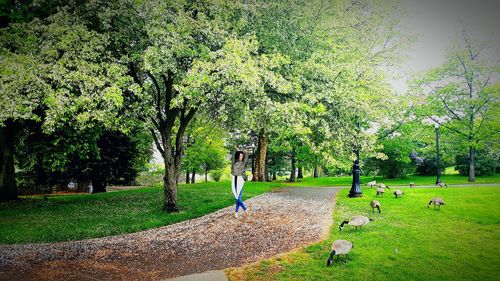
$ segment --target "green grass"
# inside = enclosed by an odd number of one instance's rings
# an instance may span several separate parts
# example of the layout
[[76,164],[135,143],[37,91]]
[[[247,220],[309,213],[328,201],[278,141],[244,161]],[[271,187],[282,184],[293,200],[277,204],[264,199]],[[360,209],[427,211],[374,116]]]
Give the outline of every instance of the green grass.
[[[283,180],[282,183],[288,186],[349,186],[352,182],[352,176],[343,176],[339,177],[330,177],[314,178],[308,177],[304,178],[299,182],[291,183],[287,183]],[[434,185],[436,180],[436,176],[420,176],[410,175],[405,178],[400,178],[392,179],[381,177],[376,177],[376,181],[379,183],[384,183],[390,186],[393,185],[408,186],[409,182],[413,182],[417,185]],[[441,175],[441,181],[450,184],[471,184],[467,181],[467,177],[457,174],[453,175]],[[476,178],[476,184],[491,183],[500,183],[500,175],[496,175],[494,176],[481,176]],[[373,176],[360,176],[361,182],[363,184],[374,180]]]
[[[364,198],[347,199],[348,189],[341,190],[338,196],[337,205],[333,216],[334,222],[327,240],[288,254],[239,269],[227,270],[230,280],[246,279],[251,280],[500,280],[500,186],[473,187],[404,189],[405,195],[397,199],[387,195],[379,200],[382,206],[382,214],[373,214],[368,204],[374,198],[373,191],[365,193]],[[331,244],[335,239],[347,239],[355,245],[347,259],[336,261],[332,267],[325,267]],[[366,215],[376,220],[357,231],[347,226],[341,233],[338,228],[341,221],[357,214]],[[433,196],[441,196],[447,204],[438,211],[425,206]]]
[[[129,233],[176,223],[204,215],[234,204],[229,182],[214,183],[210,182],[178,186],[178,202],[182,211],[178,213],[168,213],[161,211],[163,196],[163,189],[159,187],[154,187],[108,193],[49,196],[47,202],[40,196],[27,197],[18,202],[12,202],[0,203],[0,244],[6,244],[40,242],[56,242],[101,237],[125,233]],[[279,185],[275,183],[259,183],[247,182],[243,194],[244,200],[268,191]]]

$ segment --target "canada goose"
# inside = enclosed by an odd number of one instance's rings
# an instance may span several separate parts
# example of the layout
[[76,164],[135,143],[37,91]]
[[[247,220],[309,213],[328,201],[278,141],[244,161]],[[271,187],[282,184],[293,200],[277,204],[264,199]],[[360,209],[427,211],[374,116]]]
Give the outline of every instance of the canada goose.
[[347,221],[348,220],[343,221],[339,227],[339,228],[341,232],[344,225],[345,224],[347,224],[353,226],[357,229],[359,227],[361,227],[367,224],[371,221],[373,221],[374,220],[367,217],[357,215],[359,216],[353,216]]
[[327,261],[327,266],[329,266],[333,263],[334,259],[334,256],[344,255],[348,256],[347,255],[353,247],[352,243],[346,240],[335,240],[332,244],[331,248],[331,252],[329,257]]
[[382,188],[379,188],[378,187],[376,196],[378,197],[379,195],[383,196],[385,192],[386,191]]
[[385,188],[390,189],[390,187],[382,183],[381,183],[377,185],[381,188]]
[[415,186],[414,182],[410,182],[409,184],[410,188],[413,188]]
[[437,205],[439,210],[441,205],[446,205],[444,201],[439,197],[435,197],[431,199],[428,204],[428,209],[430,205],[430,204],[434,204],[434,210]]
[[442,188],[443,187],[448,187],[446,183],[442,182],[440,182],[436,185]]
[[395,198],[401,197],[404,193],[402,190],[395,190],[393,194],[395,195]]
[[372,181],[371,181],[367,183],[368,186],[372,188],[373,187],[377,185],[376,182],[376,180]]
[[370,204],[371,208],[372,208],[372,212],[374,212],[374,209],[377,208],[379,213],[381,213],[380,205],[379,201],[375,200],[372,200]]

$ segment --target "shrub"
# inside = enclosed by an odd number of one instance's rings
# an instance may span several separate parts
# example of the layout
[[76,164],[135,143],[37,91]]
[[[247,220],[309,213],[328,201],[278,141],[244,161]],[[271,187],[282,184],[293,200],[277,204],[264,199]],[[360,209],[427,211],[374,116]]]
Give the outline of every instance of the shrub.
[[[500,167],[499,163],[500,159],[500,154],[494,152],[487,148],[476,151],[475,158],[475,176],[490,175],[494,175],[499,167]],[[467,154],[465,155],[456,155],[456,164],[455,169],[462,175],[469,176],[469,155]]]
[[[424,158],[416,158],[420,161],[415,161],[416,169],[416,174],[419,175],[436,175],[436,169],[437,171],[436,163],[436,159],[434,158],[426,157]],[[440,170],[441,174],[444,173],[445,169],[445,165],[444,161],[440,161]]]
[[210,174],[212,179],[213,179],[217,182],[219,182],[223,174],[223,170],[219,169],[217,170],[213,170]]

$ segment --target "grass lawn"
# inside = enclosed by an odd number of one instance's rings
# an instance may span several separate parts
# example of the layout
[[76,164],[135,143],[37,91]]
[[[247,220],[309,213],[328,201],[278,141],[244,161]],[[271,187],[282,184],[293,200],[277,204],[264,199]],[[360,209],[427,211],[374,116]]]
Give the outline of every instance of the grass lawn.
[[[204,215],[234,204],[229,182],[211,182],[178,186],[178,201],[182,212],[170,214],[161,211],[163,196],[163,189],[159,187],[144,188],[133,190],[95,194],[86,194],[49,196],[47,202],[41,196],[25,197],[19,202],[0,203],[0,244],[6,244],[40,242],[55,242],[100,237],[133,232],[168,225]],[[275,183],[259,183],[247,182],[243,194],[244,200],[268,191],[279,185]]]
[[[281,182],[288,186],[350,186],[352,183],[352,176],[342,176],[340,177],[330,177],[316,178],[308,177],[301,179],[301,182],[289,183],[282,181]],[[377,183],[384,183],[390,186],[393,185],[408,186],[409,182],[413,182],[417,185],[434,185],[436,180],[436,176],[420,176],[410,175],[405,178],[400,178],[392,179],[380,177],[376,177]],[[467,181],[467,177],[457,174],[453,175],[441,175],[441,181],[450,184],[471,184]],[[480,184],[487,183],[500,183],[500,175],[493,176],[482,176],[476,177],[476,183]],[[360,176],[361,182],[363,184],[374,180],[372,176]]]
[[[334,222],[327,240],[284,255],[242,268],[227,270],[230,280],[500,280],[500,186],[473,187],[403,189],[406,194],[401,198],[396,199],[388,194],[379,200],[382,206],[382,214],[372,213],[368,203],[375,198],[373,190],[365,189],[365,197],[353,199],[347,197],[348,189],[344,189],[339,192],[337,203],[333,218]],[[325,267],[331,244],[335,239],[347,239],[355,245],[347,259],[337,261],[330,267]],[[357,214],[366,215],[376,220],[357,231],[347,225],[341,233],[338,228],[341,221]],[[441,196],[447,204],[438,211],[425,206],[433,196]]]

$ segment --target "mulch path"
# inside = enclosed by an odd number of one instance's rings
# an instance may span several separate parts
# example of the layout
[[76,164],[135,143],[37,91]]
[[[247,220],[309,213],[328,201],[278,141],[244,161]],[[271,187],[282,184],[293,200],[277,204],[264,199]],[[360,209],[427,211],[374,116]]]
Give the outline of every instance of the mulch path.
[[233,217],[234,207],[228,207],[202,217],[172,225],[131,234],[69,242],[42,244],[0,245],[0,280],[158,280],[201,272],[239,266],[292,250],[325,237],[331,225],[335,196],[339,188],[288,188],[254,197],[244,203],[254,205],[249,217],[241,216],[237,219]]

